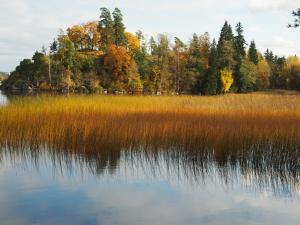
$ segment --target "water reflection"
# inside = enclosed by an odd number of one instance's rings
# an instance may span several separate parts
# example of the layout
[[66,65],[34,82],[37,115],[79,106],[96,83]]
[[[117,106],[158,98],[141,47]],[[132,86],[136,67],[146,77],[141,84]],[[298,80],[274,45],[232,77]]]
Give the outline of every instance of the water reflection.
[[[145,176],[154,179],[167,179],[173,181],[187,183],[191,186],[193,185],[206,184],[208,180],[214,181],[219,185],[226,187],[235,186],[249,186],[257,191],[262,192],[266,190],[272,191],[272,194],[278,196],[291,196],[298,195],[300,173],[299,152],[297,148],[280,150],[276,149],[252,149],[235,152],[226,151],[221,156],[212,150],[193,151],[187,151],[183,149],[170,148],[170,149],[143,148],[135,149],[124,149],[89,151],[82,154],[66,151],[60,151],[51,149],[23,149],[5,148],[1,151],[0,162],[4,164],[10,163],[14,167],[18,166],[33,167],[37,169],[46,165],[53,173],[67,176],[75,171],[81,171],[81,177],[88,176],[100,177],[104,174],[114,175],[121,174],[125,177],[129,176],[124,172],[132,172],[137,174],[137,176]],[[130,177],[134,174],[129,174]]]
[[213,150],[191,151],[173,148],[167,149],[148,148],[130,149],[118,149],[103,151],[93,151],[80,154],[69,151],[61,151],[50,149],[16,149],[7,147],[2,149],[0,165],[0,221],[4,224],[116,224],[124,225],[153,224],[286,224],[299,224],[298,213],[300,209],[299,192],[299,155],[297,147],[284,152],[277,149],[250,149],[233,153],[229,151],[217,156]]
[[3,94],[1,90],[0,91],[0,106],[5,105],[8,103],[8,99],[7,96]]

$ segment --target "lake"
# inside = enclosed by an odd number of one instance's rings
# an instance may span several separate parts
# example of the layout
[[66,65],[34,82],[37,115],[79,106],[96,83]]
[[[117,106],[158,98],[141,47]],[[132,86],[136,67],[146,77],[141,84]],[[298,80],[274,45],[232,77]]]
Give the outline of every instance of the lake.
[[[124,148],[107,148],[101,151],[55,151],[47,146],[38,146],[38,148],[22,148],[8,145],[0,150],[0,223],[4,225],[48,225],[52,224],[121,225],[192,225],[196,224],[219,225],[257,224],[272,225],[277,224],[298,225],[300,221],[299,213],[300,209],[300,159],[298,146],[282,151],[274,147],[268,149],[263,146],[259,146],[255,149],[250,148],[237,151],[233,153],[229,151],[219,155],[212,149],[202,149],[198,151],[187,148],[147,146]],[[7,104],[8,99],[1,94],[0,104]],[[94,146],[95,150],[101,146]]]
[[2,93],[0,90],[0,105],[5,105],[8,101],[7,96],[3,94]]

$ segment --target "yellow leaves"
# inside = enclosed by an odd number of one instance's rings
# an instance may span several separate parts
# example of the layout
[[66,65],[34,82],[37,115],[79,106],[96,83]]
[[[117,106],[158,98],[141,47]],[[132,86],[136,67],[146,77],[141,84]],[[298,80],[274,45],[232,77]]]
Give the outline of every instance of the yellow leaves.
[[133,58],[131,62],[131,67],[128,76],[128,87],[131,92],[141,92],[143,88],[143,85],[141,81],[137,66],[137,65]]
[[130,50],[135,51],[139,49],[140,47],[140,42],[139,40],[136,36],[129,32],[126,32],[125,34]]
[[154,65],[152,69],[152,72],[154,76],[154,80],[158,79],[159,75],[160,75],[161,71],[160,67],[158,65]]
[[70,90],[68,89],[73,88],[75,87],[75,83],[73,82],[71,78],[72,74],[71,70],[67,69],[65,69],[62,71],[62,75],[61,80],[59,84],[60,88]]
[[80,52],[79,51],[78,55],[84,57],[90,57],[88,56],[93,57],[100,57],[104,55],[103,51],[99,51],[95,50],[94,51]]
[[300,75],[300,59],[295,55],[296,56],[291,56],[287,58],[286,62],[283,69],[283,75],[282,80],[283,78],[287,82],[289,86],[295,89],[298,89],[298,82]]
[[258,89],[259,88],[261,90],[268,88],[270,86],[270,82],[269,79],[271,75],[271,69],[267,61],[262,59],[262,60],[259,61],[257,65],[257,69],[259,77]]
[[259,73],[271,73],[271,69],[267,61],[265,60],[260,60],[258,63],[257,68]]
[[77,48],[84,49],[94,50],[98,47],[100,40],[100,34],[98,31],[98,26],[97,22],[93,21],[94,22],[89,22],[82,25],[75,25],[72,27],[67,29],[67,35],[70,40],[74,43]]
[[295,55],[296,56],[291,56],[287,58],[284,69],[286,71],[290,71],[294,69],[296,67],[300,67],[300,59]]
[[79,44],[83,41],[84,37],[85,36],[83,27],[80,25],[75,25],[72,27],[67,29],[67,34],[70,40],[75,44]]
[[42,82],[39,86],[39,89],[43,91],[50,91],[51,89],[50,85],[46,82]]
[[[68,40],[72,42],[77,50],[86,51],[86,50],[91,51],[99,51],[100,47],[101,37],[100,33],[98,29],[98,23],[95,21],[91,21],[93,22],[88,22],[81,25],[75,25],[67,29],[67,35],[64,37],[68,39]],[[125,34],[127,41],[127,47],[130,51],[134,52],[140,48],[140,42],[138,38],[133,34],[129,32],[126,32]]]
[[223,91],[225,93],[229,92],[230,89],[234,81],[232,73],[232,70],[231,70],[227,68],[224,69],[220,71],[221,75],[221,80],[223,88],[222,92]]
[[95,21],[91,22],[89,22],[83,25],[85,35],[87,44],[90,49],[93,49],[99,44],[100,40],[100,33],[98,31],[98,23]]

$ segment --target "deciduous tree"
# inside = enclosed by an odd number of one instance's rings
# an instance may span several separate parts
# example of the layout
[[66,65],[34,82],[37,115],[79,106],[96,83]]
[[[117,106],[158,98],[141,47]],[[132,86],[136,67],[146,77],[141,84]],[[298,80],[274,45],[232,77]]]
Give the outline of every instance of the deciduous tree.
[[222,86],[222,92],[225,93],[229,92],[232,85],[234,81],[233,76],[233,72],[229,68],[225,68],[220,71],[220,75]]
[[111,45],[104,59],[104,67],[107,73],[111,76],[111,80],[114,82],[118,81],[121,82],[125,82],[128,77],[129,70],[131,65],[131,57],[126,48],[121,46]]
[[259,90],[263,90],[269,88],[270,86],[271,69],[267,61],[263,59],[259,61],[257,65],[258,78],[257,83],[258,81],[257,86]]

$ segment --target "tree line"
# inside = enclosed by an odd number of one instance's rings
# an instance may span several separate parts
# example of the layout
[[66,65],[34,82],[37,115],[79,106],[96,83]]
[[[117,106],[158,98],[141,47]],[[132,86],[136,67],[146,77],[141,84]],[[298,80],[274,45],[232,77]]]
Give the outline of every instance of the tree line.
[[259,52],[254,41],[249,44],[246,43],[242,24],[238,23],[234,28],[227,22],[223,26],[218,40],[211,40],[208,33],[200,34],[194,34],[188,43],[184,43],[180,38],[176,37],[172,40],[168,34],[160,34],[156,37],[147,38],[140,30],[134,34],[126,31],[121,11],[117,8],[111,13],[108,8],[101,8],[99,20],[72,26],[65,31],[61,31],[51,44],[49,52],[45,48],[36,52],[31,59],[23,59],[3,84],[1,88],[5,90],[24,90],[33,89],[49,91],[71,91],[93,93],[106,91],[110,93],[147,93],[151,94],[166,93],[214,95],[230,92],[242,93],[270,89],[287,89],[300,90],[300,60],[297,56],[283,57],[278,57],[269,49],[264,53]]

